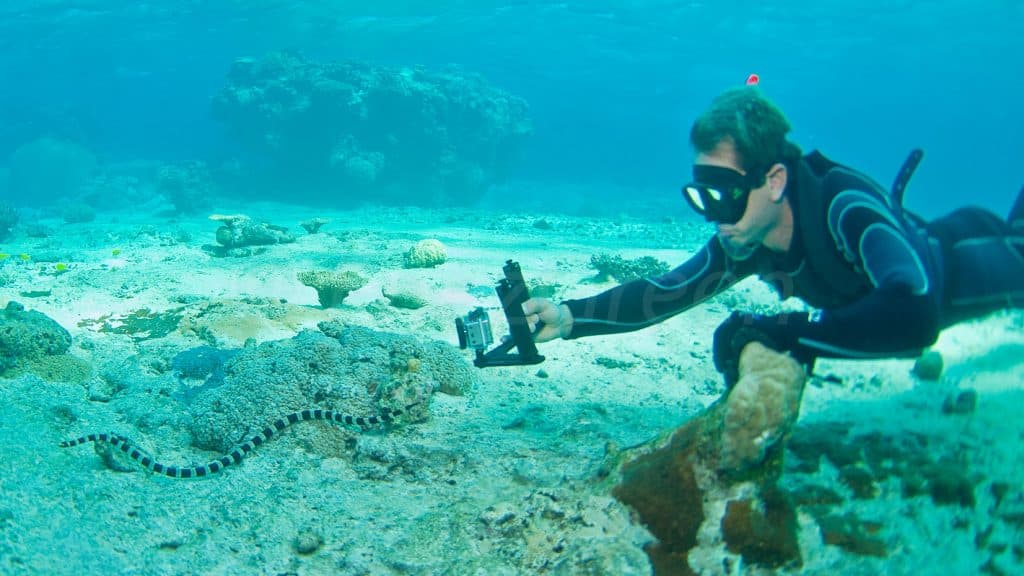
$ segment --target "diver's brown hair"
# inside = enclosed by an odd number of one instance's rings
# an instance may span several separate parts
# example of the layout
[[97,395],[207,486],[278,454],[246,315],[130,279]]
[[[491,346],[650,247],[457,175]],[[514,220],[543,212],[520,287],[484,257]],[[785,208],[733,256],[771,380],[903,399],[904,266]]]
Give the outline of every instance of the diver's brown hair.
[[794,160],[801,154],[799,148],[787,140],[786,136],[791,128],[789,121],[778,107],[761,93],[757,86],[743,86],[727,90],[716,97],[708,109],[695,120],[690,133],[690,142],[696,151],[709,154],[722,140],[729,139],[733,142],[744,172],[767,170],[773,163]]

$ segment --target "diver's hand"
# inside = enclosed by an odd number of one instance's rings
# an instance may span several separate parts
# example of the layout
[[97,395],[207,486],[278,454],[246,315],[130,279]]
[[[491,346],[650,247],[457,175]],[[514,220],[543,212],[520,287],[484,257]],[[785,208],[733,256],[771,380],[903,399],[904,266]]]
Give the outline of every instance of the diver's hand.
[[535,330],[537,323],[542,321],[543,327],[534,337],[534,341],[539,343],[549,341],[559,337],[566,339],[571,332],[573,324],[572,314],[567,305],[560,305],[547,298],[530,298],[523,303],[522,307],[531,331]]
[[809,320],[808,312],[792,312],[768,316],[742,313],[735,311],[714,331],[713,342],[713,361],[716,369],[724,375],[727,387],[731,388],[739,379],[739,360],[743,350],[750,343],[756,341],[777,352],[788,353],[805,367],[809,372],[813,370],[815,356],[812,350],[799,344],[798,336],[805,331]]

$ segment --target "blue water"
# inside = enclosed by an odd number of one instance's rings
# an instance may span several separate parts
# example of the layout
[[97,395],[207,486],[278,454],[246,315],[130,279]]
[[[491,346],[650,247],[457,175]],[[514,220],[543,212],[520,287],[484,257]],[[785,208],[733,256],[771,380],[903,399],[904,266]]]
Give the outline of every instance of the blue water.
[[910,147],[922,146],[928,155],[908,194],[908,203],[927,215],[937,215],[970,199],[1004,214],[1024,178],[1024,148],[1017,140],[1024,131],[1024,114],[1018,104],[1024,85],[1020,56],[1024,51],[1024,3],[1017,1],[900,1],[869,8],[837,0],[806,2],[594,1],[580,2],[478,1],[392,2],[319,2],[251,1],[126,3],[96,0],[75,2],[10,0],[0,10],[0,159],[41,133],[56,133],[83,140],[103,159],[173,160],[217,158],[230,145],[209,107],[233,59],[283,48],[296,50],[315,61],[355,58],[381,64],[442,66],[453,62],[528,100],[536,131],[513,175],[524,179],[614,183],[672,195],[689,170],[686,134],[693,117],[719,90],[742,82],[751,71],[761,75],[763,88],[788,112],[804,149],[817,147],[888,182]]
[[[615,224],[526,217],[476,221],[481,212],[428,223],[412,209],[337,217],[335,228],[254,259],[207,257],[198,247],[220,237],[208,218],[213,209],[274,215],[276,223],[292,224],[319,213],[306,207],[246,203],[258,195],[283,202],[349,203],[330,195],[323,156],[304,162],[303,133],[315,141],[318,118],[292,135],[276,171],[252,148],[263,128],[242,136],[213,106],[240,57],[260,61],[272,53],[299,54],[315,66],[351,61],[392,72],[418,67],[439,75],[450,66],[528,103],[532,133],[482,197],[514,192],[588,215],[648,210],[667,198],[679,212],[689,214],[678,190],[690,178],[689,126],[718,93],[752,75],[790,117],[795,141],[889,183],[911,148],[927,153],[907,192],[906,205],[927,218],[941,215],[968,202],[1005,214],[1024,181],[1024,0],[8,0],[0,2],[0,289],[73,329],[79,356],[90,356],[102,378],[79,386],[5,377],[0,388],[0,573],[35,574],[99,566],[116,573],[244,573],[268,565],[267,573],[452,573],[452,566],[527,566],[515,557],[535,539],[486,532],[504,516],[491,509],[492,500],[530,509],[522,524],[546,520],[553,534],[580,529],[575,543],[597,536],[589,519],[569,528],[562,520],[589,516],[520,503],[524,493],[556,486],[574,499],[589,497],[600,464],[621,447],[634,446],[696,411],[705,397],[721,391],[711,365],[711,332],[736,301],[759,310],[764,293],[742,292],[658,333],[656,353],[666,356],[648,363],[638,339],[613,341],[606,348],[554,348],[544,370],[488,374],[470,400],[441,398],[429,425],[398,439],[373,435],[343,448],[351,463],[318,449],[292,455],[274,453],[193,489],[115,473],[89,450],[56,455],[56,439],[100,431],[111,422],[185,463],[201,445],[174,452],[190,435],[181,422],[205,406],[196,400],[225,384],[224,360],[198,339],[277,336],[301,320],[332,317],[316,306],[312,290],[293,291],[304,266],[365,268],[385,281],[421,283],[447,305],[494,298],[491,276],[463,282],[472,256],[531,258],[529,272],[558,288],[598,294],[587,258],[624,238],[622,249],[695,250],[661,235],[693,232],[672,218]],[[885,528],[889,558],[856,558],[849,566],[878,566],[892,560],[891,574],[964,573],[994,559],[1019,569],[1024,495],[1020,494],[1020,342],[999,339],[1022,332],[1020,316],[997,318],[979,327],[963,327],[941,343],[949,374],[940,383],[911,382],[909,364],[870,364],[875,375],[841,363],[805,395],[805,408],[826,424],[856,420],[869,433],[822,443],[823,450],[858,451],[855,439],[895,444],[926,429],[946,479],[964,480],[978,507],[900,495],[887,510],[882,500],[845,502]],[[188,306],[193,333],[182,328],[158,347],[99,334],[97,326],[143,308]],[[359,322],[454,340],[446,311],[415,314],[385,308],[374,295],[338,313]],[[418,233],[451,239],[454,259],[444,270],[399,270],[396,264]],[[326,518],[324,553],[297,559],[293,538],[309,518]],[[401,142],[391,165],[434,167],[438,153]],[[371,145],[388,146],[390,134],[362,132],[357,169],[373,171]],[[405,139],[417,130],[402,131],[398,109],[375,108],[370,126],[387,126]],[[607,533],[595,550],[611,558],[642,543]],[[64,198],[99,198],[96,211],[113,208],[136,212],[100,220]],[[334,131],[308,149],[321,154],[346,141]],[[964,410],[945,409],[961,386],[973,402]],[[396,198],[393,189],[348,194],[370,201]],[[847,560],[803,558],[807,565],[832,568]],[[8,236],[13,210],[26,205],[19,228]],[[889,478],[887,503],[901,488]],[[392,219],[415,230],[388,229]]]

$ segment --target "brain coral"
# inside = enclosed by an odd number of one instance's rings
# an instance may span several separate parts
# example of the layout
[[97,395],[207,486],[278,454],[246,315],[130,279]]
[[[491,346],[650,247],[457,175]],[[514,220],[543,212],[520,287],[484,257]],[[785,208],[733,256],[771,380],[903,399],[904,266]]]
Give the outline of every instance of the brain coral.
[[[314,407],[336,410],[355,415],[377,414],[384,408],[401,408],[416,403],[402,419],[418,420],[426,417],[431,395],[436,391],[466,391],[472,384],[475,374],[455,348],[442,342],[421,342],[413,337],[381,332],[337,322],[321,322],[316,330],[305,330],[289,340],[273,341],[244,349],[225,364],[223,384],[202,391],[189,406],[193,419],[192,435],[194,446],[226,452],[242,437],[260,429],[281,415],[291,411]],[[296,429],[295,434],[318,445],[340,436],[327,425]]]
[[65,354],[71,346],[71,335],[55,321],[38,311],[26,311],[22,305],[11,300],[0,314],[0,373],[24,361],[30,361],[49,355]]
[[741,377],[727,398],[722,441],[721,467],[730,470],[741,470],[760,463],[764,458],[765,452],[787,434],[798,415],[805,377],[803,368],[789,356],[776,352],[756,342],[744,348],[740,360],[740,371]]
[[447,251],[445,246],[439,240],[433,239],[425,239],[418,242],[405,253],[404,258],[404,264],[406,268],[431,268],[444,263],[447,258]]

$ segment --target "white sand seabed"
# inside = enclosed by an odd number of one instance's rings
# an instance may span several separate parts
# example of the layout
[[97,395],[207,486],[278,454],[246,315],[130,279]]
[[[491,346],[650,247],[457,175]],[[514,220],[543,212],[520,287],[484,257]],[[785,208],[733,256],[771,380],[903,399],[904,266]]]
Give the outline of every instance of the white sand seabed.
[[[575,538],[564,525],[552,524],[551,533],[493,534],[480,528],[485,511],[504,506],[524,516],[524,501],[541,490],[557,494],[564,507],[607,497],[607,490],[592,480],[609,443],[630,447],[680,424],[723,392],[709,352],[712,332],[731,310],[720,300],[715,300],[639,333],[541,344],[546,361],[539,366],[482,370],[478,387],[468,397],[435,396],[429,421],[365,439],[427,462],[432,475],[441,459],[451,463],[446,480],[405,475],[374,481],[347,461],[302,451],[285,436],[259,450],[241,466],[209,479],[188,482],[108,470],[90,448],[58,449],[58,441],[92,431],[120,430],[169,461],[204,461],[179,428],[129,429],[113,403],[90,402],[82,387],[25,377],[0,381],[0,489],[0,574],[140,573],[351,573],[355,574],[522,573],[528,563],[558,562],[558,553],[536,550],[539,541]],[[478,305],[490,309],[496,336],[505,330],[493,287],[507,258],[518,260],[527,279],[562,285],[556,298],[585,297],[613,285],[589,283],[591,254],[653,255],[675,267],[701,246],[700,227],[684,222],[545,216],[552,229],[534,228],[537,217],[484,212],[370,208],[337,213],[268,204],[248,207],[249,216],[290,227],[298,239],[248,258],[213,258],[200,247],[212,242],[217,223],[199,217],[175,220],[121,214],[76,226],[47,221],[57,232],[46,239],[15,238],[2,251],[36,257],[28,264],[12,257],[1,263],[0,307],[12,299],[50,316],[70,331],[76,344],[71,353],[89,358],[114,350],[145,354],[145,347],[79,323],[147,308],[156,311],[219,302],[214,333],[225,346],[290,337],[322,320],[335,318],[380,329],[457,343],[452,320]],[[858,431],[943,433],[977,451],[969,459],[1015,487],[1009,497],[1024,504],[1020,408],[1024,392],[1024,341],[1020,313],[1005,313],[946,330],[935,347],[947,362],[944,378],[936,383],[917,382],[910,374],[911,361],[819,361],[818,374],[835,374],[840,383],[816,382],[805,391],[801,421],[852,421]],[[1019,527],[994,522],[986,483],[979,482],[977,509],[970,511],[934,506],[925,498],[901,500],[898,486],[887,486],[875,501],[855,501],[856,512],[884,523],[890,557],[885,560],[854,556],[822,543],[811,518],[801,515],[804,574],[875,573],[888,564],[891,573],[971,573],[985,561],[1020,568],[1012,547],[1024,544]],[[370,280],[338,309],[321,310],[314,290],[296,281],[298,271],[323,268],[355,270]],[[434,269],[402,269],[402,254],[419,238],[439,238],[448,248],[448,262]],[[430,296],[431,305],[415,311],[387,308],[381,288],[410,290]],[[978,410],[967,416],[943,415],[941,405],[948,394],[967,387],[978,391]],[[776,306],[772,292],[753,279],[733,290],[747,304]],[[633,541],[623,531],[591,543],[597,554],[617,555],[617,546]],[[298,555],[292,542],[306,532],[318,533],[324,545],[313,555]],[[291,303],[286,316],[269,320],[258,313],[259,298]],[[977,534],[988,526],[1009,545],[1000,553],[976,545]],[[296,224],[314,215],[332,219],[319,234],[307,235]],[[181,350],[201,344],[194,336],[175,333],[164,341]],[[57,276],[42,258],[68,263],[69,271]],[[20,292],[50,289],[50,296],[27,298]],[[821,480],[838,484],[826,465]],[[965,515],[969,528],[950,528]]]

